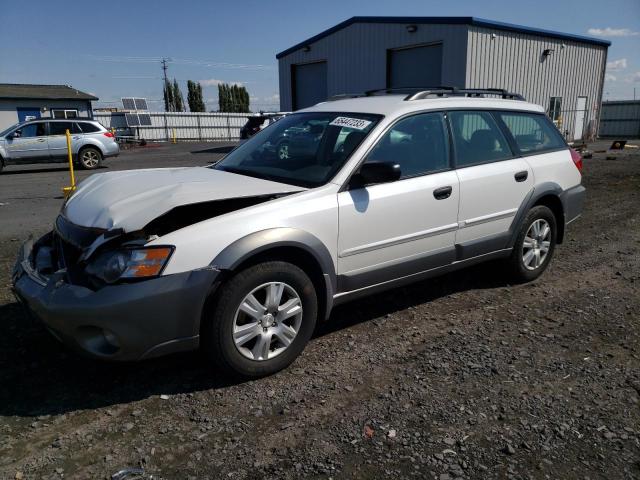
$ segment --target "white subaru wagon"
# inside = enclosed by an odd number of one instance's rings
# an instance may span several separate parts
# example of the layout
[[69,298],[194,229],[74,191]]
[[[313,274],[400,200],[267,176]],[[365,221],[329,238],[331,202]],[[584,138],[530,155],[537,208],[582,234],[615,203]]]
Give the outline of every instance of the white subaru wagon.
[[[502,259],[514,281],[530,281],[542,274],[565,235],[566,226],[581,214],[585,190],[581,185],[582,158],[570,148],[540,107],[506,91],[444,88],[400,93],[387,91],[333,99],[289,115],[255,135],[216,164],[203,167],[136,170],[95,174],[83,182],[63,207],[49,235],[23,245],[12,275],[16,297],[62,342],[93,357],[116,360],[135,360],[199,348],[223,371],[256,378],[286,367],[301,353],[319,321],[328,320],[333,306],[351,299],[492,259]],[[286,139],[286,156],[279,148]]]

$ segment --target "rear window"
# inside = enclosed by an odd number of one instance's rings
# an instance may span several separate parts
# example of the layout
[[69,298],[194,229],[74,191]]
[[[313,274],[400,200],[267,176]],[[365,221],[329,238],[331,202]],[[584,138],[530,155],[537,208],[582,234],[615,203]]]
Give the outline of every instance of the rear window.
[[539,114],[505,112],[501,112],[499,116],[507,127],[514,139],[521,153],[539,152],[564,148],[566,147],[565,143],[557,129],[549,121],[546,116]]
[[97,126],[93,124],[85,122],[80,122],[79,124],[81,129],[83,133],[94,133],[99,132],[101,131],[100,127]]

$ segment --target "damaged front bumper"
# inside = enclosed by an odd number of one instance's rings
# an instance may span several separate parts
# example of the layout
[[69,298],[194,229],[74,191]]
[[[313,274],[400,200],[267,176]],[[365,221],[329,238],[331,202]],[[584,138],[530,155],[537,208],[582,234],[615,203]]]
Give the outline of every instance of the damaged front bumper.
[[220,272],[214,269],[203,269],[163,276],[138,282],[106,286],[97,290],[68,283],[66,272],[62,271],[49,275],[40,274],[33,265],[34,243],[30,239],[21,248],[12,275],[15,295],[28,311],[44,323],[54,336],[68,346],[97,358],[123,361],[143,359],[180,351],[196,349],[199,343],[200,320],[205,301],[212,289]]

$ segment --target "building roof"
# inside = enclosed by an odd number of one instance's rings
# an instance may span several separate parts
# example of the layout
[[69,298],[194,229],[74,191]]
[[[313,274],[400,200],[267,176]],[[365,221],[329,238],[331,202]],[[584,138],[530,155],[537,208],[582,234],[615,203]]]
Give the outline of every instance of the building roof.
[[78,90],[68,85],[46,85],[24,84],[8,84],[0,83],[0,99],[37,99],[60,100],[98,100],[98,97]]
[[275,58],[279,59],[305,46],[313,43],[336,32],[356,23],[405,24],[449,24],[478,26],[500,30],[547,37],[605,46],[610,46],[611,42],[591,37],[564,33],[550,30],[536,28],[489,20],[476,17],[410,17],[354,16],[343,22],[287,49],[277,54]]

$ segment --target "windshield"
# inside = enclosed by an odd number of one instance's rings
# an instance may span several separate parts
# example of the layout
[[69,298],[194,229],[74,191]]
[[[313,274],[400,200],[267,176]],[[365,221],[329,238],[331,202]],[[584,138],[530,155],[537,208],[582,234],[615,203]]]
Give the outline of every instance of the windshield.
[[254,177],[311,188],[325,184],[337,173],[352,153],[382,117],[379,115],[352,113],[309,112],[290,115],[283,118],[261,131],[211,168]]

